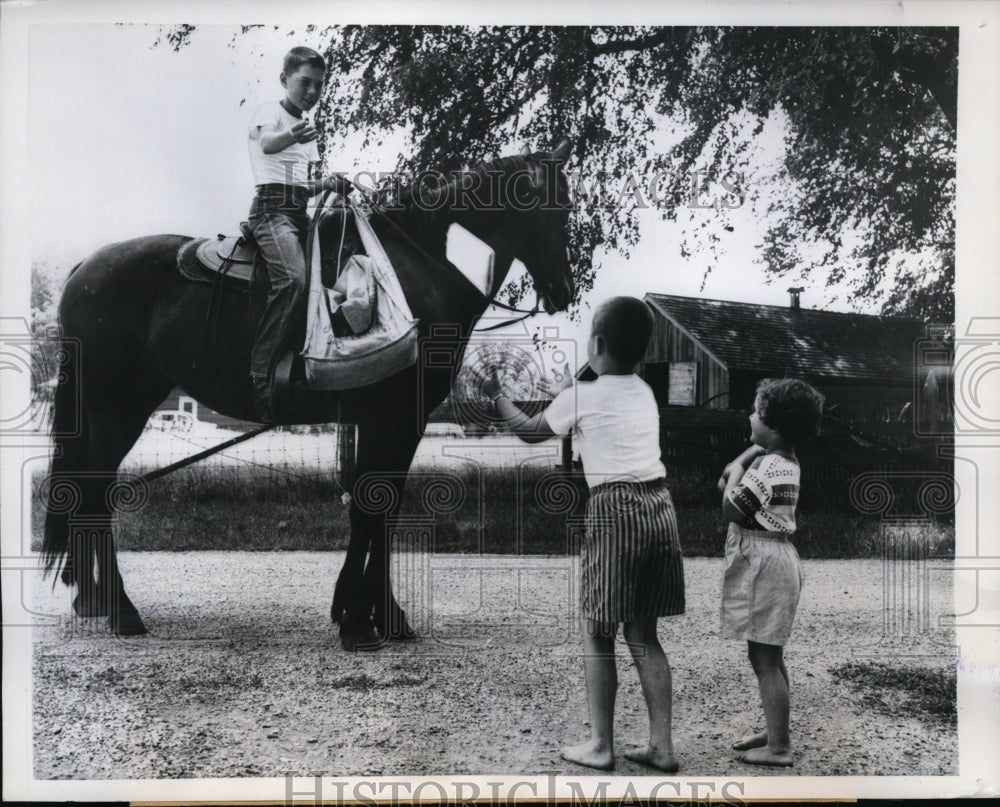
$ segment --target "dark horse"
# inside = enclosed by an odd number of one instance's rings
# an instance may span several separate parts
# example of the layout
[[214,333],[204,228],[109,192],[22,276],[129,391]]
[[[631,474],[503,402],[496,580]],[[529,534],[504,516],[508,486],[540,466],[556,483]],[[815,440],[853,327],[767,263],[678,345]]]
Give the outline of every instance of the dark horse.
[[[208,407],[238,419],[254,420],[249,369],[250,341],[255,326],[245,295],[228,293],[184,279],[177,270],[177,253],[192,238],[162,234],[105,246],[78,265],[68,279],[59,308],[65,361],[56,392],[53,428],[55,452],[47,485],[44,554],[47,572],[60,568],[62,581],[78,589],[72,605],[79,616],[106,616],[117,634],[144,634],[145,624],[124,590],[113,539],[114,511],[137,492],[117,479],[117,467],[143,431],[145,421],[175,386]],[[379,479],[394,487],[397,502],[429,413],[449,392],[473,327],[499,289],[514,258],[522,260],[548,313],[568,307],[574,293],[567,248],[568,184],[562,169],[570,148],[565,141],[553,151],[507,157],[433,184],[409,186],[385,213],[370,219],[388,254],[420,330],[422,356],[435,356],[374,385],[340,393],[311,394],[299,422],[340,421],[357,425],[357,481]],[[366,649],[388,639],[412,639],[413,633],[391,590],[385,510],[360,506],[355,495],[349,510],[351,533],[346,559],[335,586],[332,612],[346,649]],[[446,262],[446,236],[451,223],[459,224],[494,249],[495,277],[487,299]],[[213,316],[211,345],[205,336]]]

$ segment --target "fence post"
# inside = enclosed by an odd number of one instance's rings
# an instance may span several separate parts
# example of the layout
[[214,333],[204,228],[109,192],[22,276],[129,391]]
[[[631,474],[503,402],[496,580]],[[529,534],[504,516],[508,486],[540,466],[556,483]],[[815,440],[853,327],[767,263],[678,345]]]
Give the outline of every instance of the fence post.
[[572,444],[572,431],[561,439],[561,470],[569,473],[572,469],[572,459],[573,455]]

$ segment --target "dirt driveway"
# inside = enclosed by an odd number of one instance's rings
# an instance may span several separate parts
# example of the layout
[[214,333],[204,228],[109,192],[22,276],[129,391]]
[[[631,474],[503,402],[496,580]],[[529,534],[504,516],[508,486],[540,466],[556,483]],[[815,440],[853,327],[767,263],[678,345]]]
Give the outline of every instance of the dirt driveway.
[[[400,554],[396,590],[422,636],[418,642],[394,644],[374,654],[346,654],[328,618],[330,595],[343,553],[122,553],[123,572],[151,635],[123,640],[109,635],[103,620],[71,620],[34,630],[33,759],[37,779],[168,779],[305,775],[587,774],[558,756],[559,746],[587,734],[583,674],[574,611],[576,571],[571,558]],[[937,626],[937,615],[953,611],[951,570],[947,564],[885,566],[874,561],[808,561],[806,586],[794,636],[785,653],[793,687],[792,726],[797,765],[779,775],[940,775],[957,773],[957,734],[905,714],[892,716],[865,706],[859,693],[829,670],[846,662],[882,661],[900,667],[941,671],[954,663],[954,636]],[[661,622],[661,638],[672,662],[675,690],[675,739],[683,776],[771,776],[771,772],[735,762],[728,749],[733,738],[763,722],[744,646],[719,638],[720,559],[686,559],[687,615]],[[621,757],[620,749],[645,739],[644,710],[636,674],[622,652],[617,720],[618,776],[641,776],[649,772]],[[69,615],[68,596],[46,582],[32,589],[35,613]],[[931,625],[927,632],[915,631],[921,615],[883,595],[923,585]],[[914,639],[893,636],[898,624],[908,624]]]

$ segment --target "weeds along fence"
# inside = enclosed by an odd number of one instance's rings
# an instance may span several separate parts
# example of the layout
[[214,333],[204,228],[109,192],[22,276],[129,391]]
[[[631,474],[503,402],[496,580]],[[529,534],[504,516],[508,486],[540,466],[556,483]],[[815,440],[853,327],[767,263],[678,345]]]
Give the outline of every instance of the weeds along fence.
[[[148,499],[140,510],[119,513],[118,543],[124,549],[198,549],[321,550],[346,548],[350,530],[343,495],[350,485],[343,459],[354,429],[330,426],[273,430],[149,483]],[[578,547],[587,491],[582,473],[563,468],[571,452],[557,441],[530,446],[505,433],[465,438],[458,429],[438,426],[420,445],[399,510],[400,521],[429,536],[423,545],[434,551],[470,552],[567,553]],[[803,482],[796,542],[803,557],[877,557],[883,552],[885,520],[907,519],[934,553],[945,554],[954,547],[952,480],[950,465],[927,459],[931,455],[853,449],[830,436],[802,449]],[[745,413],[704,410],[673,411],[661,410],[661,446],[671,491],[677,507],[682,544],[687,555],[720,555],[726,530],[717,483],[722,467],[747,446],[748,428]],[[231,429],[197,427],[188,432],[148,429],[123,464],[122,473],[136,475],[187,457],[238,434]],[[44,515],[36,495],[33,514],[34,543],[37,549]]]
[[[344,494],[351,488],[354,427],[324,426],[277,428],[147,483],[142,508],[118,513],[118,543],[125,549],[345,549],[350,531]],[[413,463],[404,511],[421,519],[428,516],[423,489],[432,483],[438,492],[451,490],[465,504],[460,508],[433,509],[440,500],[431,493],[432,517],[439,521],[438,546],[451,551],[512,551],[523,541],[509,528],[526,496],[511,485],[511,476],[557,471],[561,454],[558,442],[528,446],[509,434],[465,438],[457,427],[431,426]],[[148,428],[120,466],[123,477],[135,477],[185,459],[242,433],[238,430],[197,423],[190,428]],[[40,496],[45,474],[40,472],[34,480],[33,513],[33,546],[39,548],[44,515]],[[554,526],[536,531],[554,546],[559,545],[563,529],[551,511],[546,517]]]
[[[321,427],[278,427],[144,484],[142,508],[118,512],[118,544],[125,549],[291,548],[291,544],[275,543],[270,534],[307,528],[313,531],[333,519],[333,510],[340,507],[341,481],[347,469],[343,460],[353,440],[353,428]],[[147,427],[120,466],[122,479],[133,479],[182,461],[249,431],[255,424],[235,422],[229,427],[183,418]],[[33,481],[32,514],[33,547],[39,548],[44,517],[41,493],[45,475],[39,472]]]

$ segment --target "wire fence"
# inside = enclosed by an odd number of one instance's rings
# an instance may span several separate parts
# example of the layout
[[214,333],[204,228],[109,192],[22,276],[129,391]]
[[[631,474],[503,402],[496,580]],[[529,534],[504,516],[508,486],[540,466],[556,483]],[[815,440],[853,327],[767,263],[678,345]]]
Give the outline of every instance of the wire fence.
[[[208,468],[241,469],[249,474],[267,471],[296,476],[339,475],[342,470],[341,443],[353,427],[332,425],[319,428],[301,427],[277,428],[199,461],[199,465]],[[508,434],[465,436],[459,427],[444,426],[430,428],[420,444],[412,467],[419,469],[454,469],[464,467],[514,468],[527,463],[556,466],[560,460],[560,447],[557,441],[531,446]],[[171,464],[230,439],[241,432],[198,421],[190,430],[158,427],[147,428],[123,462],[122,471],[141,473]]]
[[[885,515],[909,514],[951,519],[954,513],[953,470],[949,457],[941,456],[932,442],[916,453],[854,444],[822,436],[802,449],[802,499],[815,512]],[[263,495],[273,501],[296,500],[303,483],[314,483],[338,500],[353,487],[353,426],[330,425],[277,427],[197,461],[166,486],[182,495],[225,497],[235,507]],[[661,410],[661,448],[671,490],[677,504],[717,508],[716,484],[723,467],[747,446],[748,429],[744,414],[736,412],[678,411],[672,408]],[[501,474],[529,468],[543,470],[561,467],[568,453],[559,440],[527,445],[508,433],[468,434],[455,424],[430,424],[410,468],[415,472],[495,471]],[[154,419],[120,466],[123,474],[138,475],[164,468],[246,433],[251,424],[219,425],[191,418]],[[581,497],[587,498],[582,481]],[[162,486],[162,478],[151,484]]]

